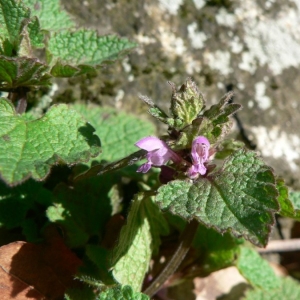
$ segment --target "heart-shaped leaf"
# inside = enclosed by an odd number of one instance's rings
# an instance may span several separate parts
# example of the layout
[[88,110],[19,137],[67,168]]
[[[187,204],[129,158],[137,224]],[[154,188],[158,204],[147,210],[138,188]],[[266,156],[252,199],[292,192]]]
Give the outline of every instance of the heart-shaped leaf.
[[27,121],[26,117],[16,114],[13,105],[6,99],[0,97],[0,126],[1,130],[0,137],[0,175],[8,184],[13,185],[21,182],[30,177],[39,180],[43,179],[49,173],[51,166],[59,162],[63,162],[67,164],[72,164],[89,160],[90,158],[99,154],[100,150],[100,142],[98,137],[93,134],[94,130],[92,126],[86,123],[78,113],[64,105],[53,106],[42,118],[32,121]]
[[120,38],[115,36],[99,36],[96,31],[92,30],[81,29],[77,31],[69,31],[63,30],[52,35],[49,40],[47,49],[48,57],[48,62],[54,65],[51,71],[51,74],[56,77],[67,77],[87,73],[94,72],[96,67],[99,67],[103,62],[115,60],[127,51],[136,46],[136,44],[124,38]]
[[230,231],[237,236],[242,236],[259,246],[265,246],[272,226],[274,222],[274,213],[279,209],[277,201],[278,194],[275,184],[275,179],[271,168],[266,166],[252,151],[240,150],[235,152],[226,160],[221,168],[210,173],[204,177],[200,177],[196,182],[175,180],[159,188],[156,200],[162,209],[167,210],[174,214],[178,215],[187,220],[195,219],[209,227],[213,227],[220,232]]

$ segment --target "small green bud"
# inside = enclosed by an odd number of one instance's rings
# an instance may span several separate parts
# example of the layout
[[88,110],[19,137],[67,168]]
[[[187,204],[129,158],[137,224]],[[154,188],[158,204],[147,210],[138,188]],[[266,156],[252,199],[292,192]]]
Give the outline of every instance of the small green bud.
[[169,82],[173,89],[172,97],[171,102],[171,107],[170,109],[173,117],[180,120],[179,124],[182,124],[179,129],[180,129],[192,123],[193,120],[195,120],[205,106],[205,101],[203,96],[199,90],[194,82],[189,78],[188,78],[185,84],[184,83],[177,92],[175,85]]

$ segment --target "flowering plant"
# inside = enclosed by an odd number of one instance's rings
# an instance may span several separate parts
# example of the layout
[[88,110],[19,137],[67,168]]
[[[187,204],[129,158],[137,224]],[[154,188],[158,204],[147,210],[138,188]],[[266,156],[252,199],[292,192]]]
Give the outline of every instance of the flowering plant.
[[145,96],[141,97],[148,106],[150,114],[168,127],[163,136],[157,138],[155,127],[152,123],[112,108],[75,102],[64,96],[60,99],[53,97],[56,85],[52,83],[62,77],[95,76],[104,62],[116,60],[136,45],[125,38],[113,36],[99,36],[95,30],[79,29],[67,13],[60,6],[58,1],[0,0],[0,188],[0,273],[1,299],[38,299],[99,300],[163,298],[167,288],[195,277],[205,277],[215,271],[234,265],[249,283],[247,299],[262,299],[261,292],[273,299],[279,289],[299,295],[299,285],[290,279],[280,279],[252,246],[266,247],[276,215],[300,220],[300,211],[282,179],[278,178],[256,153],[246,148],[241,142],[228,138],[233,122],[233,116],[241,109],[240,105],[232,102],[232,93],[227,94],[215,105],[207,108],[205,99],[193,81],[189,78],[178,90],[173,83],[169,112],[165,112]]

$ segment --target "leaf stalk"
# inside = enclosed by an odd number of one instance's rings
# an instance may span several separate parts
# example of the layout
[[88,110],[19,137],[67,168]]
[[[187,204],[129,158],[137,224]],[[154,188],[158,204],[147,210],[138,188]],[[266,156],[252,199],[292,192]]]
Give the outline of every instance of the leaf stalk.
[[163,285],[171,275],[173,275],[178,268],[188,252],[189,251],[199,225],[198,221],[194,220],[187,224],[180,238],[180,242],[176,250],[167,264],[160,274],[155,278],[152,282],[143,292],[151,297],[155,295],[159,291]]

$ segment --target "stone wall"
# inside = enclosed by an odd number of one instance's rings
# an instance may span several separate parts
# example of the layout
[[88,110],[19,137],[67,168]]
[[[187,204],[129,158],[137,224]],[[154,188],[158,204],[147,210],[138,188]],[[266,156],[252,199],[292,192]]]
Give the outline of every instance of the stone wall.
[[167,111],[171,90],[166,81],[172,81],[178,85],[182,84],[189,75],[194,79],[206,97],[209,104],[215,103],[227,90],[235,90],[235,101],[243,105],[243,110],[237,114],[244,130],[241,137],[250,139],[249,144],[261,153],[267,162],[276,169],[277,174],[282,175],[291,186],[300,190],[300,71],[300,0],[241,0],[237,1],[223,0],[154,0],[150,1],[136,0],[98,0],[75,1],[63,0],[64,6],[74,17],[80,25],[97,29],[100,34],[117,34],[135,41],[139,44],[138,48],[122,61],[102,69],[99,77],[83,80],[76,95],[84,100],[109,104],[136,113],[146,113],[146,109],[138,98],[138,94],[146,94]]

